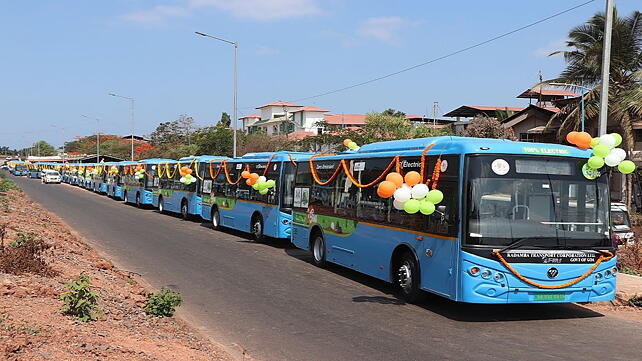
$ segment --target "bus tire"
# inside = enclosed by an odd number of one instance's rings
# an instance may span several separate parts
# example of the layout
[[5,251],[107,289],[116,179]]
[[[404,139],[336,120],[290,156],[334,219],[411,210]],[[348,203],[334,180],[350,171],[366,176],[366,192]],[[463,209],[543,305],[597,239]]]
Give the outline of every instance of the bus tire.
[[220,213],[218,209],[219,208],[214,207],[212,210],[211,218],[212,224],[212,229],[217,230],[217,231],[221,229],[220,218]]
[[159,198],[159,202],[158,209],[160,213],[165,213],[164,200],[162,196],[160,197]]
[[126,203],[128,202],[127,192],[126,190],[123,194],[123,202]]
[[189,219],[189,211],[188,204],[187,200],[183,199],[181,202],[180,214],[181,214],[182,219],[187,220]]
[[252,218],[251,222],[251,226],[250,230],[254,239],[255,242],[260,243],[264,242],[265,241],[265,237],[263,233],[263,226],[264,224],[261,215],[255,214]]
[[319,232],[315,232],[312,236],[310,247],[310,251],[312,255],[313,264],[318,267],[323,268],[326,266],[326,248],[325,241],[323,235]]
[[420,272],[419,267],[415,258],[411,252],[405,251],[398,257],[393,270],[395,275],[394,280],[400,290],[403,299],[410,303],[417,303],[422,301],[425,297],[425,293],[420,288]]
[[140,193],[137,193],[136,196],[136,207],[141,208],[142,205],[140,201]]

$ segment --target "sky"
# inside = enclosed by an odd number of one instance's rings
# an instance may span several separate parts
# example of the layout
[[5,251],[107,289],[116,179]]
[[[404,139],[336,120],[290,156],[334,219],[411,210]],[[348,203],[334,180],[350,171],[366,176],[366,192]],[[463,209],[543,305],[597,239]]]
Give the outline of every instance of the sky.
[[[222,111],[232,114],[233,46],[194,34],[195,30],[238,42],[238,116],[256,112],[255,107],[277,100],[293,101],[358,83],[442,56],[549,16],[587,0],[495,1],[265,0],[198,0],[22,1],[0,0],[0,145],[23,149],[41,138],[59,147],[65,139],[94,134],[132,134],[128,100],[107,95],[111,92],[135,98],[134,134],[149,134],[161,122],[176,120],[182,113],[193,117],[199,126],[211,125],[219,120]],[[564,66],[561,56],[548,56],[552,51],[562,49],[569,30],[604,9],[605,0],[599,0],[533,27],[482,46],[396,76],[334,94],[300,101],[296,104],[321,106],[335,113],[362,113],[393,108],[412,114],[432,116],[434,102],[438,102],[441,115],[463,105],[524,106],[528,101],[514,97],[537,82],[540,70],[545,79],[557,76]],[[642,8],[639,0],[617,0],[618,11],[623,15]],[[96,121],[82,116],[101,119],[98,126]]]

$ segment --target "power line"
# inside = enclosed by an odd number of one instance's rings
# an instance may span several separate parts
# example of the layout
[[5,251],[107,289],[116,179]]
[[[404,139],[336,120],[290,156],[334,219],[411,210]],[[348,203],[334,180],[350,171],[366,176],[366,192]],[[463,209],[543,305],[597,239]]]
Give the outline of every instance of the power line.
[[596,1],[597,0],[590,0],[585,2],[564,10],[523,26],[486,40],[447,54],[397,71],[368,80],[344,87],[328,91],[315,95],[297,99],[291,100],[293,102],[297,102],[320,97],[340,92],[358,87],[381,80],[436,62],[473,49],[484,45],[508,36],[534,26],[572,11]]

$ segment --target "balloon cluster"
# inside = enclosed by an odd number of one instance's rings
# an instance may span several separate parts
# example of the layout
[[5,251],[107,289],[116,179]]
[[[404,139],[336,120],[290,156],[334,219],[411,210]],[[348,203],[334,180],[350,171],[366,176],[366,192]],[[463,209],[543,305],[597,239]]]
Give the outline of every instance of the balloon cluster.
[[622,143],[622,138],[620,134],[616,133],[606,134],[599,137],[593,138],[587,132],[570,132],[566,138],[568,142],[584,149],[592,148],[593,155],[588,160],[586,166],[591,169],[596,170],[601,168],[605,165],[612,167],[617,167],[620,172],[624,174],[629,174],[636,170],[635,163],[629,160],[625,160],[627,155],[625,150],[617,147]]
[[181,177],[180,182],[186,185],[190,185],[192,183],[196,181],[196,179],[192,174],[193,170],[186,166],[184,166],[179,169],[179,173]]
[[143,179],[145,172],[144,166],[138,164],[134,170],[134,178],[138,180]]
[[259,176],[258,173],[251,173],[246,170],[241,173],[242,178],[246,179],[246,184],[251,187],[255,190],[259,191],[259,194],[264,195],[268,193],[269,189],[275,187],[276,182],[273,180],[269,180],[264,176]]
[[113,175],[119,174],[118,173],[118,167],[116,166],[111,166],[109,169],[108,174]]
[[434,189],[430,190],[426,184],[421,183],[421,176],[418,172],[410,171],[403,177],[398,172],[391,172],[386,176],[386,180],[378,184],[377,193],[381,198],[389,198],[394,195],[393,206],[399,210],[403,210],[410,214],[420,212],[425,215],[430,215],[435,211],[436,205],[440,203],[443,199],[443,193],[439,190]]
[[346,139],[343,141],[343,145],[347,147],[349,149],[355,151],[359,150],[361,148],[357,145],[358,144],[350,139]]

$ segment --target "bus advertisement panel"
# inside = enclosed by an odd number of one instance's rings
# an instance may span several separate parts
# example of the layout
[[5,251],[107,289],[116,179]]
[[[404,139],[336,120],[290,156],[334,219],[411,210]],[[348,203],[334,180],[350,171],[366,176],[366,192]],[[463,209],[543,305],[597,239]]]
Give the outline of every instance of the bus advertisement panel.
[[[425,290],[457,301],[476,303],[512,303],[577,302],[613,300],[615,289],[616,262],[609,236],[609,192],[606,172],[594,177],[582,171],[590,152],[567,146],[457,137],[437,137],[376,143],[363,146],[358,150],[330,156],[314,156],[298,164],[293,192],[293,228],[292,243],[312,253],[314,263],[320,266],[332,262],[398,285],[403,296],[410,302],[418,301]],[[376,186],[392,172],[405,175],[405,184],[390,198],[381,197]],[[409,195],[425,196],[425,186],[407,186],[416,182],[441,193],[442,200],[431,196],[431,206],[422,207],[406,205]]]

